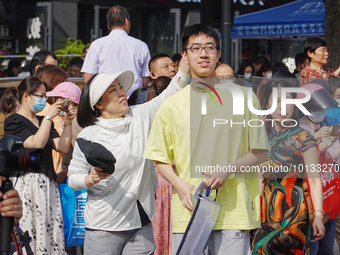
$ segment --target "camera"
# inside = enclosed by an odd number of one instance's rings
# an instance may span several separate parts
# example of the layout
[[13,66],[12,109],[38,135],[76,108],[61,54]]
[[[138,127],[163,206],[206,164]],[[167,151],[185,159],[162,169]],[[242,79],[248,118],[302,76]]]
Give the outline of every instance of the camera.
[[18,137],[11,135],[5,135],[0,141],[0,176],[7,177],[17,177],[22,175],[28,172],[36,173],[40,173],[42,165],[44,158],[43,149],[29,149],[23,147],[23,141]]
[[69,99],[62,99],[61,112],[59,114],[60,118],[61,117],[65,116],[65,113],[68,112],[68,108],[71,102],[71,100]]

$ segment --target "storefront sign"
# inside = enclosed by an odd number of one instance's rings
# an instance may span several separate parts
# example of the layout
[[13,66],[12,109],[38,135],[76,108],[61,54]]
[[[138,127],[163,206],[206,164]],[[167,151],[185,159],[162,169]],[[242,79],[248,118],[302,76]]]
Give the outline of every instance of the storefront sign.
[[316,35],[320,34],[321,35],[325,33],[324,23],[309,23],[303,24],[299,23],[297,24],[285,25],[281,24],[275,25],[270,25],[248,26],[239,26],[235,27],[234,31],[232,31],[232,37],[237,38],[237,37],[272,36],[280,36],[309,35]]

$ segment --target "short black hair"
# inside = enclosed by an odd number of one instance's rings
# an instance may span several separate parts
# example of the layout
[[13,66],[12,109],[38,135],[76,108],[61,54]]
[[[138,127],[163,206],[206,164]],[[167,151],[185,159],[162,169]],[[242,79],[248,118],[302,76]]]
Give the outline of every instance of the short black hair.
[[270,63],[263,63],[260,68],[256,75],[257,76],[263,76],[262,73],[265,72],[269,71],[273,71],[273,68]]
[[202,24],[193,24],[195,25],[188,26],[185,28],[181,38],[182,42],[182,51],[186,51],[188,45],[189,39],[191,36],[196,37],[202,34],[204,34],[208,37],[210,37],[214,39],[218,50],[220,49],[220,44],[219,37],[217,33],[212,27]]
[[243,75],[245,74],[245,70],[247,67],[251,67],[253,71],[252,72],[253,74],[254,70],[252,63],[248,60],[242,60],[239,66],[239,70],[237,71],[237,75]]
[[83,60],[81,57],[74,57],[69,61],[68,66],[68,67],[75,66],[79,68],[80,69],[81,69],[84,61]]
[[295,55],[295,65],[298,66],[305,63],[305,62],[307,58],[305,54],[303,53],[299,53]]
[[42,67],[46,66],[45,65],[45,61],[48,55],[49,56],[53,57],[56,61],[57,59],[56,55],[52,52],[48,50],[41,50],[37,52],[33,55],[30,65],[31,65],[31,71],[30,69],[31,75],[34,75],[35,73],[35,69],[37,65],[40,65]]
[[130,22],[130,17],[129,13],[126,8],[118,5],[116,6],[112,6],[114,7],[110,8],[107,14],[107,25],[110,29],[116,26],[120,27],[124,26],[125,20],[126,19],[128,19]]
[[327,43],[322,39],[317,37],[307,39],[304,43],[304,53],[309,61],[311,61],[310,57],[308,56],[308,52],[313,53],[314,53],[317,48],[325,46],[327,47]]
[[11,70],[15,67],[17,68],[21,67],[21,61],[18,59],[14,58],[10,60],[8,64],[8,69]]
[[286,64],[281,62],[279,62],[275,63],[272,67],[273,73],[274,75],[277,71],[281,70],[284,70],[289,71],[289,69]]
[[300,85],[299,81],[296,76],[287,70],[279,70],[272,75],[272,80],[283,80],[287,82],[293,86],[294,87],[299,87]]
[[90,102],[89,94],[90,90],[90,85],[93,80],[97,75],[98,74],[94,74],[83,87],[81,96],[80,101],[78,106],[77,119],[78,124],[83,128],[88,127],[86,126],[94,125],[97,120],[97,118],[102,115],[101,114],[99,110],[95,107],[94,106],[94,110],[92,110]]
[[162,58],[166,57],[170,58],[169,55],[165,54],[156,54],[158,55],[153,56],[150,60],[148,64],[149,69],[151,72],[151,65],[159,59]]
[[182,55],[178,53],[177,53],[173,55],[171,59],[174,61],[172,62],[180,61],[182,57]]

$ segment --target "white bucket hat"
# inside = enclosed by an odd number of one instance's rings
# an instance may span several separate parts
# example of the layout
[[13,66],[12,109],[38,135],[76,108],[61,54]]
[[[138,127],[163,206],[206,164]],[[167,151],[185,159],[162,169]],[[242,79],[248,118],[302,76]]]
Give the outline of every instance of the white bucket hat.
[[134,76],[133,72],[128,70],[129,71],[125,71],[113,74],[100,73],[93,79],[90,85],[89,97],[90,101],[91,109],[94,110],[94,106],[99,100],[108,87],[112,84],[113,81],[117,80],[122,86],[125,90],[126,91],[128,91],[132,85],[134,80]]

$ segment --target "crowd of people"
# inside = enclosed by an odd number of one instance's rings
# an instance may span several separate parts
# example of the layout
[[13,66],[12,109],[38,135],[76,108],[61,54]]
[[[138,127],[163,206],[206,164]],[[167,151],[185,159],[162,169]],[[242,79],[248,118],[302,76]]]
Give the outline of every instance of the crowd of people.
[[[221,53],[218,34],[209,26],[197,24],[186,27],[182,35],[182,54],[172,56],[158,54],[151,57],[147,44],[128,35],[131,27],[129,12],[123,6],[114,6],[107,12],[107,25],[111,33],[93,42],[87,50],[84,62],[80,57],[71,60],[66,71],[58,67],[55,55],[47,50],[37,51],[30,63],[30,75],[24,78],[17,87],[7,88],[0,101],[0,109],[5,118],[4,135],[17,135],[22,141],[25,148],[44,148],[44,159],[40,172],[13,177],[14,189],[0,195],[0,212],[2,217],[14,217],[20,228],[30,234],[32,254],[77,254],[77,249],[65,243],[66,231],[64,221],[68,212],[63,210],[58,185],[68,185],[74,190],[87,190],[86,206],[77,217],[84,222],[85,233],[82,253],[87,254],[177,254],[195,211],[192,195],[204,180],[204,189],[216,190],[215,197],[221,208],[202,254],[333,254],[334,240],[340,241],[340,204],[334,201],[340,199],[340,187],[337,181],[340,161],[340,100],[340,68],[334,71],[325,67],[328,59],[327,45],[325,41],[316,37],[304,41],[304,52],[296,55],[296,68],[292,74],[283,63],[271,64],[263,55],[254,61],[243,60],[236,73],[228,64],[219,62]],[[203,166],[223,166],[234,171],[214,171],[197,174],[193,168]],[[82,90],[66,78],[83,76],[85,84]],[[19,73],[18,63],[13,60],[6,73]],[[244,110],[243,115],[235,114],[235,106]],[[216,119],[223,120],[224,125],[215,125]],[[241,100],[233,99],[235,90]],[[245,167],[258,171],[243,172]],[[255,114],[254,110],[262,110],[263,115]],[[281,169],[281,171],[268,171],[263,169]],[[219,98],[219,106],[213,94]],[[308,93],[311,99],[304,100]]]

